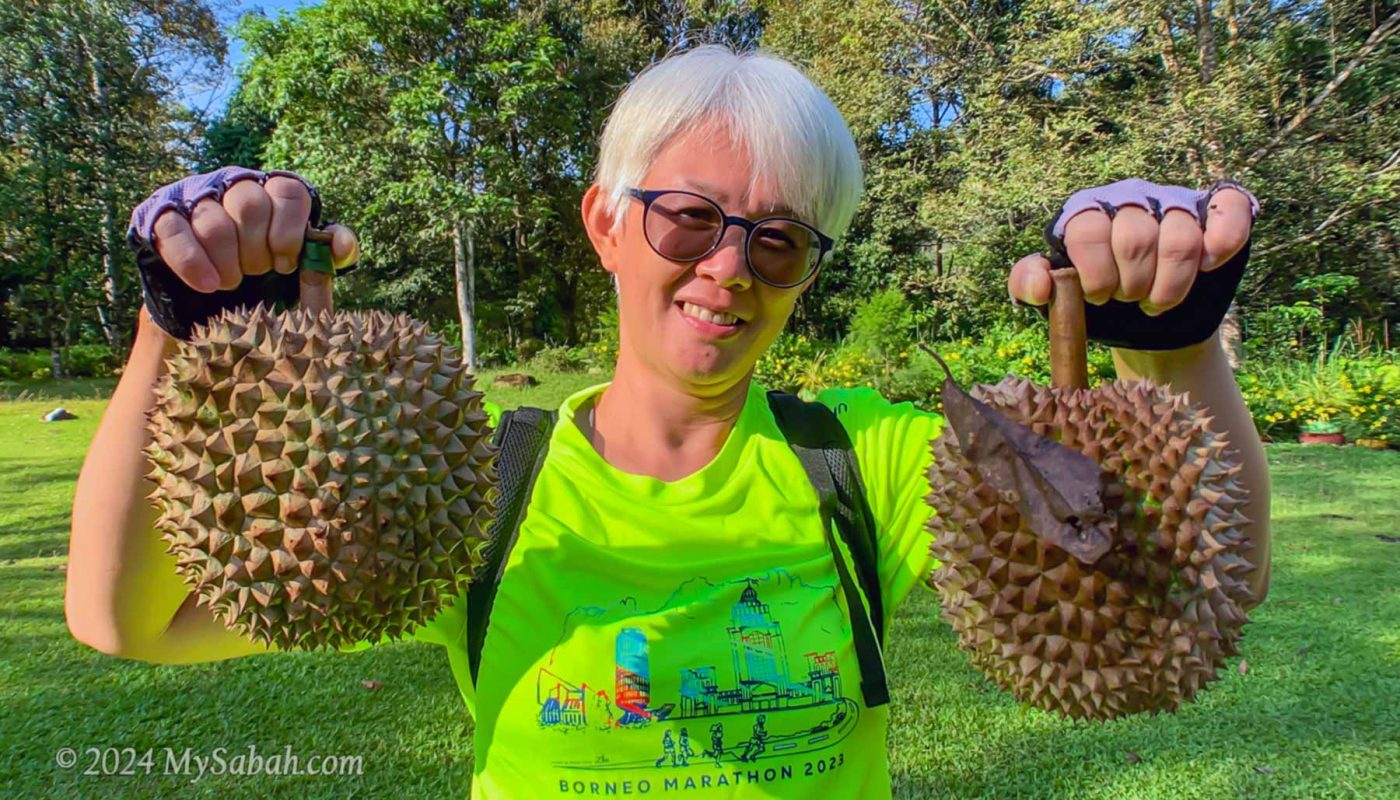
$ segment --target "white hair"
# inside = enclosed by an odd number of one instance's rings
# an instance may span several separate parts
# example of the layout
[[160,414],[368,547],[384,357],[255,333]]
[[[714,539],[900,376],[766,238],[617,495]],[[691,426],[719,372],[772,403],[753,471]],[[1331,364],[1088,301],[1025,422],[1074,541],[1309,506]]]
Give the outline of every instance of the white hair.
[[753,162],[750,192],[761,176],[771,176],[783,201],[798,215],[835,240],[848,229],[863,190],[863,174],[855,144],[846,123],[830,99],[798,68],[782,58],[761,52],[737,53],[723,45],[706,45],[656,61],[634,78],[621,94],[604,127],[595,180],[609,200],[609,208],[615,226],[622,220],[628,203],[627,188],[639,186],[664,145],[677,136],[714,119],[726,123],[737,144],[745,148]]

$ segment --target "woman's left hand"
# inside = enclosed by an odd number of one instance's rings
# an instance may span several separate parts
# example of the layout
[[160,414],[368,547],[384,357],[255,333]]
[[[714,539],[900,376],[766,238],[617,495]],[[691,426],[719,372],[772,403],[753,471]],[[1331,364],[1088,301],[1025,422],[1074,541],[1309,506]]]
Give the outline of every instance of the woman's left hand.
[[[1145,314],[1154,318],[1184,302],[1199,273],[1209,273],[1224,265],[1248,243],[1258,203],[1244,188],[1228,183],[1203,192],[1172,186],[1159,186],[1140,180],[1128,180],[1075,193],[1066,204],[1049,235],[1061,237],[1069,260],[1077,267],[1087,302],[1100,307],[1111,300],[1137,304]],[[1049,302],[1051,294],[1050,261],[1039,253],[1018,260],[1008,279],[1010,296],[1026,304],[1041,306]]]

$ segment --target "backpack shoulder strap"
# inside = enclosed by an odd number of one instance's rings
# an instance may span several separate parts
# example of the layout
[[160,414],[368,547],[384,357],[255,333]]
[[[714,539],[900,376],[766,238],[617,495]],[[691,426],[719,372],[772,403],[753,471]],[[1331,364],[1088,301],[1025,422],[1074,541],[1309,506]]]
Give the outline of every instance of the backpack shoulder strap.
[[[832,411],[820,403],[808,403],[789,393],[770,390],[768,400],[776,421],[789,445],[799,459],[819,497],[825,532],[852,617],[852,630],[862,675],[862,688],[868,708],[888,702],[888,692],[882,656],[884,615],[878,572],[878,548],[874,519],[869,507],[853,446],[844,427]],[[832,536],[833,526],[850,553],[856,574],[854,582]],[[865,606],[860,601],[861,593],[865,599]],[[866,604],[869,614],[862,613]],[[861,589],[857,595],[856,581]]]
[[492,608],[509,554],[517,540],[520,524],[545,457],[551,432],[557,417],[557,411],[529,407],[503,412],[492,441],[499,451],[495,462],[498,476],[497,515],[488,529],[488,539],[483,551],[484,561],[467,591],[467,652],[473,684],[477,681],[482,651]]

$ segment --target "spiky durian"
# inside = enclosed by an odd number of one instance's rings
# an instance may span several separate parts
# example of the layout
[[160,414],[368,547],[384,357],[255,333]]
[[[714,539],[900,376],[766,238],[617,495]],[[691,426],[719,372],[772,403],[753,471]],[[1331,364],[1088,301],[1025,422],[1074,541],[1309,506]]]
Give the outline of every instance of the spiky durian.
[[1120,381],[1093,389],[1045,387],[1010,376],[994,386],[976,386],[971,394],[1008,418],[1092,458],[1105,472],[1106,519],[1096,529],[1110,535],[1111,548],[1090,565],[1082,562],[1035,531],[1012,498],[992,487],[963,455],[952,425],[933,443],[934,461],[930,469],[933,553],[943,563],[930,579],[942,598],[944,613],[976,667],[1026,703],[1077,718],[1106,719],[1136,712],[1174,710],[1217,676],[1226,658],[1236,654],[1250,592],[1242,577],[1253,568],[1246,557],[1239,459],[1198,408],[1154,383]]
[[256,640],[288,648],[342,647],[359,641],[402,636],[463,589],[478,563],[493,509],[494,455],[481,397],[456,352],[412,318],[381,313],[296,311],[275,315],[260,307],[226,313],[200,328],[169,357],[149,416],[152,499],[160,512],[157,524],[184,580],[224,624]]

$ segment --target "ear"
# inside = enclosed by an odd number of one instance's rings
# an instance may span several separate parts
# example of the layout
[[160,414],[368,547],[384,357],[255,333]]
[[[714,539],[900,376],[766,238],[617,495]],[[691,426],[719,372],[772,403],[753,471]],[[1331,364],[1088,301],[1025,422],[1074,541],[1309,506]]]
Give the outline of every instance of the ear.
[[608,207],[608,199],[597,183],[589,185],[582,199],[581,207],[584,226],[591,243],[604,269],[611,273],[616,273],[615,258],[618,247],[618,230],[614,229],[613,218]]

